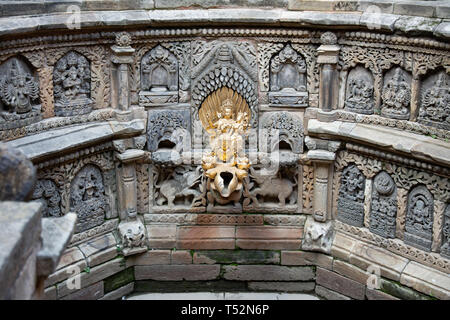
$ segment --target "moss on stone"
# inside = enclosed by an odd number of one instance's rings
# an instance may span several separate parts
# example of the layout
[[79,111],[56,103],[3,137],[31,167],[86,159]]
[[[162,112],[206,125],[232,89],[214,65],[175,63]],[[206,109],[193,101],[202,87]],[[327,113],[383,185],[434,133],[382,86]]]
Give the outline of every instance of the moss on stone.
[[117,289],[129,283],[134,281],[134,267],[130,267],[126,269],[109,277],[104,280],[104,292],[107,293]]

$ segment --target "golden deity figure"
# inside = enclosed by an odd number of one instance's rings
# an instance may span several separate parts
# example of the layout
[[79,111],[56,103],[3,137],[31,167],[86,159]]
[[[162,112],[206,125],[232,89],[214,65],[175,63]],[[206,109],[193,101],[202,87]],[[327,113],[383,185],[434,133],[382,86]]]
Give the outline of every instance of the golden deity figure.
[[222,196],[222,200],[229,198],[234,192],[242,190],[242,181],[247,175],[247,171],[250,166],[249,161],[245,154],[244,147],[244,137],[247,132],[250,111],[247,103],[241,96],[232,90],[224,87],[213,93],[205,99],[199,111],[199,116],[203,126],[210,136],[210,143],[211,151],[204,154],[202,161],[202,166],[205,171],[205,175],[211,179],[210,189],[217,191]]

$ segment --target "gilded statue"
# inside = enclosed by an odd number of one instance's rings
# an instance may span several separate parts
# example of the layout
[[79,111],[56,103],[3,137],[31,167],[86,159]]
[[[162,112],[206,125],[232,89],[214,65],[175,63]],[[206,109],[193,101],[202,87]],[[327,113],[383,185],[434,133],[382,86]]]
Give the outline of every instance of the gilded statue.
[[234,201],[236,205],[240,198],[242,191],[242,184],[243,180],[248,174],[248,168],[251,166],[249,160],[245,154],[244,145],[244,137],[247,133],[250,117],[250,110],[246,101],[239,94],[228,88],[224,87],[213,93],[205,99],[199,111],[199,116],[203,126],[210,136],[210,143],[211,151],[204,154],[202,160],[202,166],[205,171],[205,175],[209,178],[209,188],[216,201],[222,204]]

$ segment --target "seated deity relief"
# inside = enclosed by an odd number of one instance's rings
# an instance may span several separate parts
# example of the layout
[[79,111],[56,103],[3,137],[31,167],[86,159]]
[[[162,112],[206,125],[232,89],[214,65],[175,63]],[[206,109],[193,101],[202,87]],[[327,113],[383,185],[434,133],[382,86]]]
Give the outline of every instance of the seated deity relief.
[[91,74],[89,61],[82,55],[76,52],[71,51],[58,60],[55,67],[53,76],[55,101],[55,112],[56,116],[70,116],[89,113],[92,109],[92,100],[90,99],[91,83]]
[[41,120],[41,107],[39,101],[39,83],[32,70],[25,62],[18,58],[13,57],[9,59],[0,66],[0,71],[2,75],[0,79],[0,130],[21,127]]
[[139,94],[139,102],[141,106],[156,106],[164,104],[178,103],[178,62],[176,56],[161,45],[158,45],[144,55],[141,61],[141,91]]
[[232,211],[240,212],[242,208],[240,201],[242,195],[244,178],[247,177],[250,164],[249,160],[245,154],[244,145],[244,138],[247,133],[250,119],[250,110],[246,101],[237,93],[227,87],[223,87],[206,98],[199,111],[199,115],[203,128],[207,131],[210,136],[210,145],[211,151],[203,153],[202,162],[202,166],[205,171],[205,175],[208,179],[207,185],[208,193],[208,211],[215,210],[221,210],[214,206],[216,202],[222,206],[233,202],[232,208],[227,208],[228,212]]
[[270,66],[270,81],[269,104],[270,106],[279,107],[306,107],[308,104],[308,97],[306,79],[306,64],[305,59],[288,44],[275,56],[271,59]]
[[382,98],[381,115],[389,118],[403,120],[408,120],[410,116],[411,88],[411,76],[405,71],[399,67],[398,67],[387,72],[384,78],[384,84],[382,92]]
[[358,66],[349,73],[347,80],[346,94],[345,103],[345,110],[358,113],[365,114],[373,114],[374,110],[373,83],[373,77],[369,71],[361,66]]
[[421,93],[421,103],[419,111],[418,120],[420,122],[429,125],[433,125],[450,131],[450,99],[449,76],[443,71],[435,75],[433,75],[424,81]]

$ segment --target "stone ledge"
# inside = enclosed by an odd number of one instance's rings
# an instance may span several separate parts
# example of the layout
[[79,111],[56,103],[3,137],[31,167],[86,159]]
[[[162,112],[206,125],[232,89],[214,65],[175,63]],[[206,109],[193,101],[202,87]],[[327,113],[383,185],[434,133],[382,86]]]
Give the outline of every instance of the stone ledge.
[[7,144],[20,150],[31,160],[35,162],[60,155],[66,152],[82,149],[102,142],[119,138],[123,138],[137,136],[141,134],[145,131],[145,124],[143,120],[137,119],[132,121],[126,122],[110,121],[106,122],[85,124],[56,129],[21,138],[7,142]]
[[329,122],[323,122],[311,118],[308,122],[308,133],[312,136],[328,138],[348,140],[370,145],[375,147],[379,147],[386,151],[392,151],[412,156],[418,159],[434,162],[446,166],[450,166],[450,143],[413,133],[379,126],[364,124],[339,121]]
[[[238,25],[245,23],[249,26],[287,26],[306,27],[329,26],[347,28],[381,29],[394,32],[398,30],[412,35],[425,29],[432,33],[435,37],[450,38],[447,23],[440,17],[431,17],[426,24],[422,23],[416,28],[413,23],[407,23],[406,27],[402,25],[395,26],[395,21],[403,17],[407,19],[415,16],[411,13],[407,16],[398,14],[386,13],[382,11],[378,13],[351,11],[333,11],[329,12],[315,11],[291,11],[275,7],[270,10],[258,8],[240,8],[184,9],[146,10],[100,11],[81,11],[79,28],[83,29],[105,27],[136,26],[156,27],[187,26]],[[71,19],[71,13],[58,12],[33,16],[0,17],[0,36],[6,36],[49,30],[61,29],[69,30],[68,25]],[[440,16],[445,16],[448,9],[446,5],[438,7]],[[425,25],[430,23],[435,26],[431,30]]]

